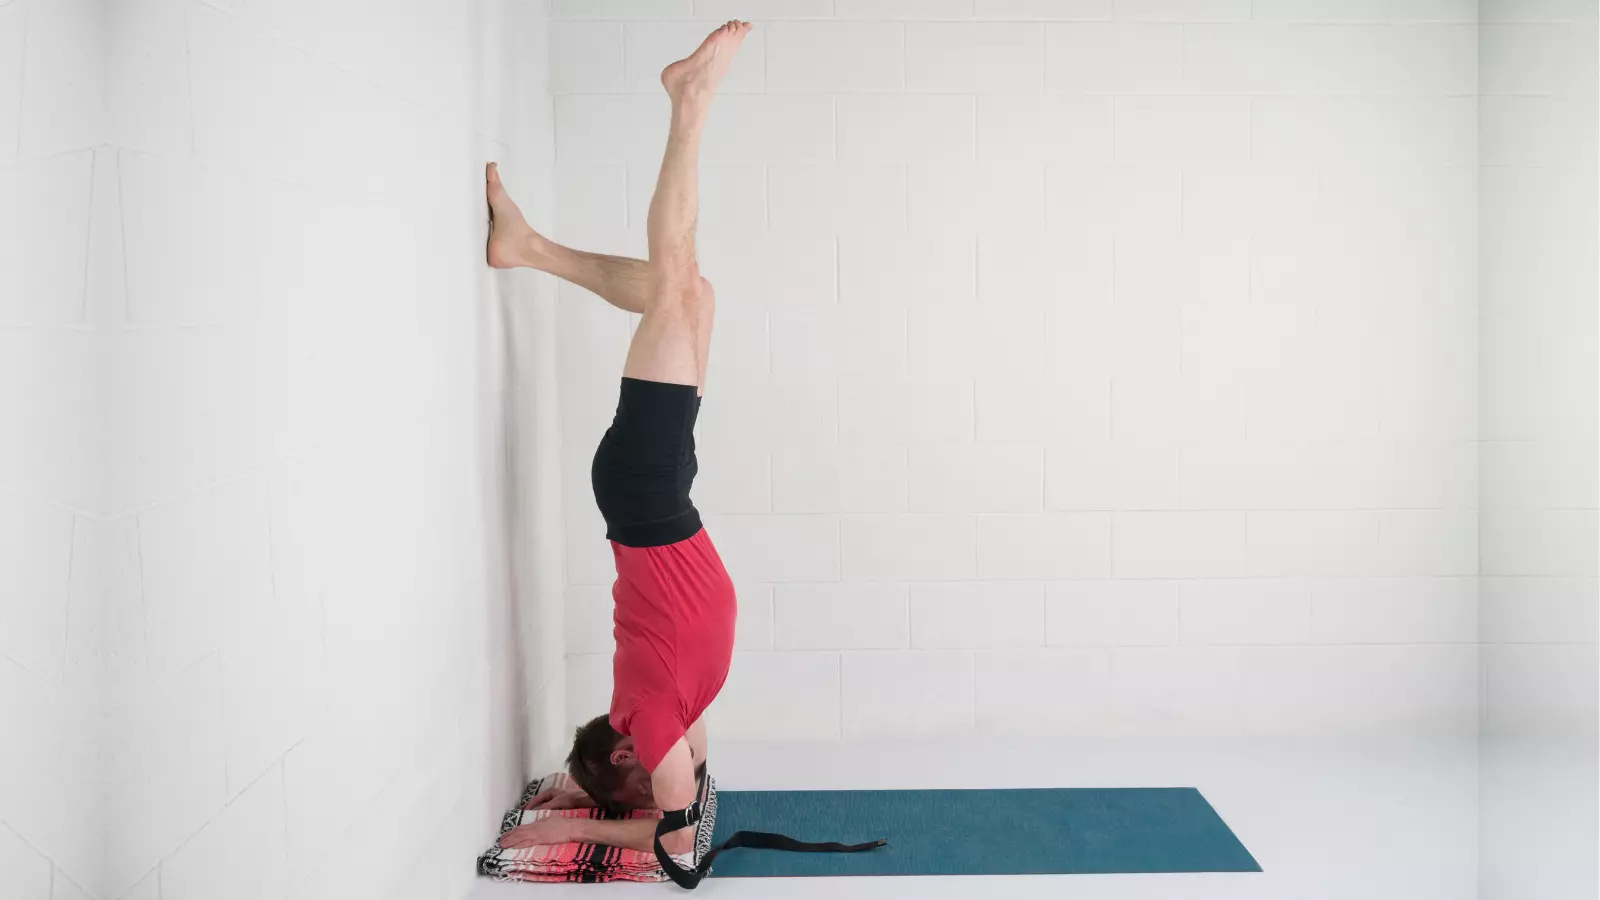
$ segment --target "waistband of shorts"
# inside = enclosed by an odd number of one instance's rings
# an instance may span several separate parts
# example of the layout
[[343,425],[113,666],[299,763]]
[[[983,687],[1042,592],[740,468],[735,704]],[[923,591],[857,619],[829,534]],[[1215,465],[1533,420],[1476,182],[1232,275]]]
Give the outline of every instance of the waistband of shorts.
[[683,513],[668,519],[645,523],[618,523],[608,522],[607,539],[624,546],[642,548],[669,545],[693,537],[703,526],[697,509],[692,506]]
[[699,403],[698,385],[655,381],[622,376],[620,380],[619,389],[632,394],[670,397],[682,402]]

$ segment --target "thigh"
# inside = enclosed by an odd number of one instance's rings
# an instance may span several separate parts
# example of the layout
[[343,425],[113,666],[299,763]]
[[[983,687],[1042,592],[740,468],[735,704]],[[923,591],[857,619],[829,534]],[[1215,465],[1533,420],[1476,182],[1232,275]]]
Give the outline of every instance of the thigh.
[[653,305],[642,316],[631,341],[623,372],[624,376],[642,380],[696,386],[699,382],[697,310],[691,305],[674,303]]
[[697,383],[698,389],[697,394],[703,394],[705,385],[714,314],[714,306],[709,297],[709,285],[707,285],[706,299],[699,307],[697,317],[696,340],[696,358],[698,377]]

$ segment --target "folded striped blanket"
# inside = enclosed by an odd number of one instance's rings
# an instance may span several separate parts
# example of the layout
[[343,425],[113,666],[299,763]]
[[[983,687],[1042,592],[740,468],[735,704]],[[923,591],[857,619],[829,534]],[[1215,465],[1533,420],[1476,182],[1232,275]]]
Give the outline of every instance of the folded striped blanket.
[[[668,880],[654,853],[585,843],[569,843],[508,850],[494,845],[480,856],[477,869],[480,875],[507,881],[594,883],[613,881],[659,882]],[[568,775],[558,772],[529,783],[516,808],[508,811],[502,819],[500,835],[518,826],[551,816],[598,819],[638,818],[661,818],[661,810],[633,810],[621,816],[595,809],[549,810],[522,810],[533,796],[550,789],[566,789],[569,785]],[[702,800],[703,816],[697,827],[695,846],[693,853],[673,856],[680,866],[692,869],[709,850],[716,817],[716,794],[714,784],[708,775]]]

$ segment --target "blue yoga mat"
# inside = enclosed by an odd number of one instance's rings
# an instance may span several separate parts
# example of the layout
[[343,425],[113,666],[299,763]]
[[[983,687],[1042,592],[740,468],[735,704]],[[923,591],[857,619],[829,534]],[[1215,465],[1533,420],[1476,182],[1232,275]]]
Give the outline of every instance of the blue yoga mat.
[[1259,865],[1197,789],[1190,788],[802,791],[718,791],[714,844],[741,830],[778,832],[802,841],[834,841],[849,844],[887,837],[886,847],[847,855],[733,848],[715,859],[713,877],[1166,873],[1189,872],[1260,872]]

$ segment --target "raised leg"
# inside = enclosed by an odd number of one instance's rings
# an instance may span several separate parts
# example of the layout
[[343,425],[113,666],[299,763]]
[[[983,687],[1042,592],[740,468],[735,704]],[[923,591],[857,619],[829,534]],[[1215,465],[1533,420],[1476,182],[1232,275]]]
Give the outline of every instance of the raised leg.
[[698,160],[700,139],[715,90],[750,27],[747,23],[734,21],[714,31],[690,57],[672,64],[661,75],[672,104],[671,124],[661,169],[650,207],[647,229],[653,290],[632,340],[623,374],[627,377],[678,384],[692,384],[703,390],[714,305],[713,294],[699,272],[694,242],[698,211]]
[[548,272],[591,291],[613,305],[632,313],[643,313],[654,290],[654,280],[648,263],[642,260],[586,252],[570,248],[550,240],[531,228],[502,185],[495,162],[486,167],[487,197],[491,212],[492,228],[487,250],[489,265],[498,268],[528,267]]
[[486,187],[492,225],[487,250],[488,263],[495,268],[529,267],[545,271],[585,288],[618,308],[642,315],[629,349],[623,375],[648,380],[694,385],[703,392],[715,306],[712,287],[699,273],[694,242],[698,211],[698,150],[705,119],[717,86],[751,25],[734,20],[714,31],[690,57],[672,64],[661,75],[673,104],[667,146],[647,222],[650,261],[585,252],[558,244],[533,230],[502,185],[494,162],[486,167]]
[[[594,293],[612,305],[631,313],[642,314],[655,294],[655,279],[647,261],[576,250],[552,241],[530,227],[500,182],[496,164],[489,162],[486,173],[487,193],[492,215],[492,229],[487,251],[489,263],[496,268],[526,267],[548,272]],[[698,304],[700,324],[696,336],[696,362],[700,377],[697,385],[703,392],[709,348],[714,301],[711,284],[701,277]]]

